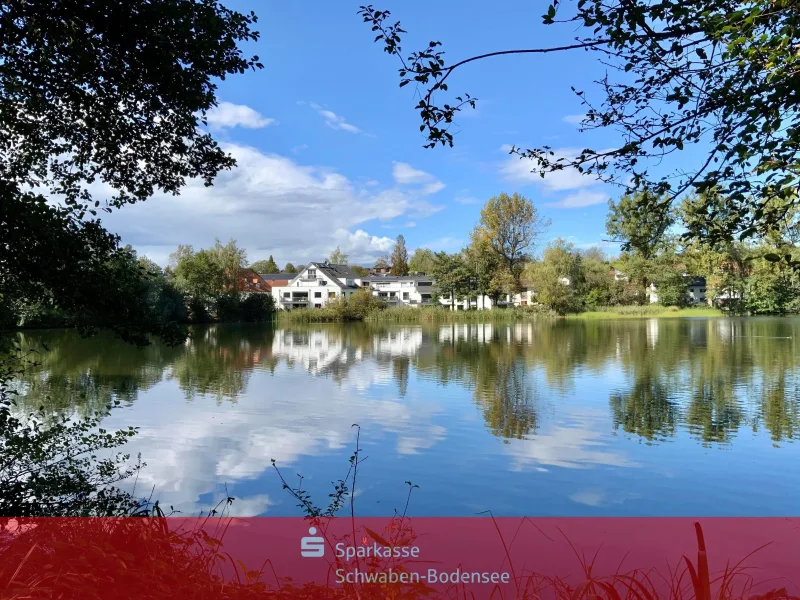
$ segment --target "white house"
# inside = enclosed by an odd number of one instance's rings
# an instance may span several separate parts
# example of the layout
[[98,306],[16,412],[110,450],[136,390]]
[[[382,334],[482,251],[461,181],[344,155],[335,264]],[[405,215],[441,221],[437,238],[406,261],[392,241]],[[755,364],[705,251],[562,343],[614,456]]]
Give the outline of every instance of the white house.
[[[687,282],[687,294],[689,302],[693,304],[697,304],[706,303],[706,279],[703,277],[694,277],[685,275]],[[647,295],[650,303],[655,303],[659,302],[657,286],[651,282],[647,290]]]
[[306,266],[298,273],[284,286],[272,286],[272,292],[276,307],[283,310],[289,310],[299,308],[322,308],[331,301],[341,298],[348,298],[365,284],[361,277],[346,265],[338,265],[325,262],[312,262]]
[[371,276],[364,280],[364,285],[368,285],[372,291],[373,295],[386,302],[391,306],[425,306],[431,304],[435,286],[433,279],[429,276],[425,275],[391,276]]

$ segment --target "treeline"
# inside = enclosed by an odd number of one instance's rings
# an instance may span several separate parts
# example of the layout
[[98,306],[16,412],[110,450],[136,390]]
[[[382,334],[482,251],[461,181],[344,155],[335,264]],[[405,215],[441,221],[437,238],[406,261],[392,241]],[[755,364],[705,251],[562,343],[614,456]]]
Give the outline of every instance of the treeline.
[[[136,312],[128,315],[129,325],[156,324],[159,330],[172,331],[179,337],[181,325],[196,323],[225,322],[262,322],[271,319],[275,309],[271,293],[240,293],[239,282],[241,272],[247,265],[246,253],[232,240],[224,245],[217,239],[213,247],[196,251],[190,246],[180,246],[170,257],[169,266],[164,269],[145,256],[138,256],[130,245],[119,249],[105,269],[114,280],[108,283],[118,290],[122,285],[129,305],[137,307]],[[62,309],[48,296],[40,296],[35,301],[24,295],[7,295],[0,304],[0,329],[73,327],[88,329],[106,327],[108,323],[75,319],[73,314]]]
[[653,292],[661,305],[682,307],[693,301],[687,290],[694,277],[704,277],[706,299],[735,313],[764,314],[800,313],[800,250],[800,227],[796,212],[787,214],[783,224],[747,241],[715,240],[713,235],[686,237],[681,230],[691,232],[704,221],[700,212],[715,208],[723,219],[730,203],[711,193],[687,198],[678,209],[657,209],[669,205],[646,191],[610,202],[606,233],[624,250],[611,260],[602,248],[579,249],[561,238],[549,243],[538,258],[532,254],[549,223],[524,196],[502,194],[489,200],[482,210],[480,219],[471,233],[469,245],[456,253],[436,252],[423,248],[417,249],[408,262],[408,271],[430,273],[437,281],[438,293],[452,302],[475,299],[485,295],[495,301],[531,289],[537,303],[560,314],[575,313],[602,307],[648,304]]

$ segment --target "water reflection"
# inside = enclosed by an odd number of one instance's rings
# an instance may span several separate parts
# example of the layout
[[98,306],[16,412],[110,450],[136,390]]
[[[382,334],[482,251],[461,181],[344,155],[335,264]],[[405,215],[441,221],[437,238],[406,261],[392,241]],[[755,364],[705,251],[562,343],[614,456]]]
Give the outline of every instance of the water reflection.
[[[765,478],[796,451],[794,445],[775,450],[798,437],[800,398],[796,343],[800,328],[800,319],[678,319],[638,321],[548,321],[508,324],[451,324],[439,326],[372,326],[361,324],[290,327],[218,326],[197,329],[182,348],[155,345],[141,351],[106,337],[85,340],[70,332],[19,333],[23,349],[51,348],[19,383],[26,409],[44,406],[53,411],[87,413],[115,398],[127,407],[109,417],[109,423],[140,426],[141,433],[131,446],[150,463],[141,484],[156,487],[165,499],[191,511],[208,504],[223,482],[239,487],[241,513],[293,512],[268,477],[271,458],[304,472],[321,491],[350,449],[353,422],[361,424],[374,475],[364,494],[376,515],[392,484],[421,477],[434,492],[422,504],[430,514],[463,513],[468,508],[493,508],[508,513],[538,511],[542,514],[596,510],[630,510],[636,498],[650,499],[647,506],[670,514],[665,481],[706,481],[724,473],[723,463],[707,450],[730,448],[737,472]],[[546,494],[522,473],[550,478]],[[796,493],[800,480],[784,475],[781,483]],[[709,500],[694,507],[701,512],[714,504]],[[758,506],[757,494],[743,506]]]

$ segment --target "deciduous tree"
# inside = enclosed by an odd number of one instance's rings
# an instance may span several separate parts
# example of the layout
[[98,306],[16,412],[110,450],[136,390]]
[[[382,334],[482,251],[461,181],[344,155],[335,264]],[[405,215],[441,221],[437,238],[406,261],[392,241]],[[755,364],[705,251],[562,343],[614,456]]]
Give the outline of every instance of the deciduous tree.
[[[234,161],[204,129],[207,113],[217,105],[216,88],[218,79],[261,66],[257,57],[245,58],[237,44],[259,38],[252,28],[256,17],[232,11],[215,2],[184,0],[150,0],[60,4],[57,11],[48,1],[5,2],[0,10],[0,217],[0,295],[22,297],[35,301],[48,296],[57,307],[84,323],[102,324],[139,343],[146,343],[148,334],[165,334],[147,317],[136,324],[138,309],[116,280],[113,266],[123,259],[118,238],[104,230],[96,214],[149,198],[154,192],[178,193],[190,177],[211,185],[218,171],[234,167]],[[103,183],[108,195],[95,196],[95,183]],[[47,196],[57,198],[59,203],[49,202]]]
[[275,274],[280,272],[279,268],[275,262],[271,254],[268,259],[255,262],[249,267],[258,273],[269,274]]
[[542,218],[531,201],[518,193],[510,195],[503,193],[488,200],[483,208],[478,226],[480,236],[486,239],[496,254],[501,258],[509,272],[518,280],[521,273],[523,264],[529,253],[534,249],[539,237],[550,224],[549,219]]

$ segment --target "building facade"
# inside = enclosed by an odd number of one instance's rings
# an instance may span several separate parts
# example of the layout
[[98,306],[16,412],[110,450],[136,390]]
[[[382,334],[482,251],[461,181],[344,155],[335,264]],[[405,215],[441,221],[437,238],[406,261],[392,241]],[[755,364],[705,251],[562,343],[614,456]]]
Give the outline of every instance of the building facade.
[[372,276],[365,279],[364,284],[372,291],[373,295],[386,302],[391,306],[422,306],[431,305],[435,289],[434,280],[430,276],[417,274],[405,276]]
[[325,262],[312,262],[304,267],[285,285],[272,285],[272,292],[276,307],[281,310],[290,310],[300,308],[322,308],[330,302],[343,298],[347,299],[362,287],[363,283],[362,278],[346,265],[338,265]]

